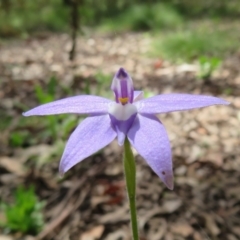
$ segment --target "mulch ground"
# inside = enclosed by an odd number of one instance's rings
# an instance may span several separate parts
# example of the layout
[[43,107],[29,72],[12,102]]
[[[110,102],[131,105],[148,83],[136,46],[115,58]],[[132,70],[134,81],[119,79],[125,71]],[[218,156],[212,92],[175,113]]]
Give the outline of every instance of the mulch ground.
[[[51,76],[56,75],[59,85],[69,87],[74,94],[82,94],[87,80],[93,93],[97,91],[98,82],[95,76],[100,72],[112,76],[121,65],[132,75],[136,89],[143,89],[157,94],[173,92],[212,95],[223,98],[231,102],[231,106],[215,106],[197,110],[159,115],[167,130],[172,145],[175,180],[175,187],[173,191],[167,189],[136,152],[137,170],[137,201],[139,228],[142,240],[181,240],[185,239],[202,240],[210,239],[231,240],[240,239],[240,126],[240,53],[235,53],[225,59],[221,67],[207,80],[197,79],[198,69],[197,63],[174,65],[162,59],[150,58],[147,53],[151,46],[151,40],[142,34],[129,34],[117,36],[86,36],[78,40],[77,58],[73,64],[68,61],[68,52],[71,46],[68,35],[49,35],[0,44],[0,112],[4,121],[11,121],[10,125],[0,133],[0,195],[3,201],[12,201],[13,191],[21,184],[34,184],[39,198],[46,202],[44,210],[45,226],[36,239],[73,240],[92,240],[96,239],[117,240],[131,239],[129,224],[129,217],[121,159],[122,149],[114,142],[100,152],[82,162],[69,171],[63,180],[58,179],[58,157],[51,162],[40,166],[31,161],[31,157],[50,153],[54,145],[51,141],[36,141],[21,148],[12,148],[9,144],[10,134],[18,129],[23,105],[29,108],[38,105],[34,91],[35,84],[40,84],[44,89]],[[0,240],[24,239],[28,240],[36,238],[31,236],[23,236],[19,233],[6,235],[1,232]],[[38,138],[39,132],[32,126],[27,128],[33,139]],[[59,88],[56,98],[64,97],[68,94]]]

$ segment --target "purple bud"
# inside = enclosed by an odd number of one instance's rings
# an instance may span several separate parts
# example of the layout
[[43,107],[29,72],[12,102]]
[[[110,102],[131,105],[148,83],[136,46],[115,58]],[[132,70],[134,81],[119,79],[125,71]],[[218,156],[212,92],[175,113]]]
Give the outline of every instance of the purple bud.
[[128,103],[132,103],[133,101],[134,92],[132,79],[131,78],[127,72],[122,68],[120,68],[117,73],[116,73],[112,82],[111,89],[114,91],[117,104],[118,103],[122,103],[120,104],[124,105]]

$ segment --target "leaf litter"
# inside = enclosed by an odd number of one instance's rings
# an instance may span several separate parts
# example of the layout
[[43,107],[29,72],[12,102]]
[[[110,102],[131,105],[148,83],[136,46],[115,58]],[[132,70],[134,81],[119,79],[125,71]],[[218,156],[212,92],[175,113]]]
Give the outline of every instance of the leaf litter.
[[[0,110],[6,126],[1,127],[0,146],[0,187],[1,199],[5,202],[12,201],[13,192],[19,184],[35,184],[38,197],[46,202],[44,213],[45,226],[37,236],[24,236],[19,233],[4,235],[0,230],[0,239],[50,239],[63,240],[130,239],[129,217],[124,185],[121,158],[121,149],[114,143],[72,169],[61,179],[58,174],[58,164],[62,149],[56,147],[56,142],[49,134],[45,134],[44,120],[37,120],[35,124],[25,123],[19,128],[31,133],[18,143],[22,146],[16,148],[10,144],[9,137],[18,130],[21,112],[38,104],[35,92],[36,85],[47,91],[49,79],[54,75],[58,82],[54,98],[58,99],[69,95],[82,94],[90,87],[90,91],[99,91],[106,95],[108,84],[104,84],[98,90],[99,82],[96,76],[100,72],[111,76],[119,66],[125,67],[132,75],[137,88],[156,93],[183,92],[214,95],[224,98],[232,103],[230,107],[214,107],[186,112],[167,114],[159,116],[166,126],[172,144],[175,176],[175,188],[173,193],[164,187],[140,156],[136,156],[137,166],[137,202],[141,239],[152,240],[191,239],[196,240],[215,239],[232,240],[239,239],[239,208],[240,152],[239,148],[240,140],[239,116],[240,98],[240,51],[225,59],[221,67],[206,81],[198,78],[198,67],[196,63],[190,64],[174,65],[160,58],[150,58],[145,55],[152,42],[143,35],[130,33],[120,36],[97,36],[80,38],[75,63],[68,63],[69,37],[66,35],[50,35],[44,39],[32,38],[2,45],[0,51]],[[61,118],[57,123],[61,126]]]

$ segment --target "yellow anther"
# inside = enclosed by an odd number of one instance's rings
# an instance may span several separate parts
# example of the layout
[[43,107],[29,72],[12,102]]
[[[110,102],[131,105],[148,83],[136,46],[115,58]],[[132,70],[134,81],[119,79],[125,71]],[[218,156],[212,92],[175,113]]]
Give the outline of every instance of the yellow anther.
[[118,98],[119,102],[123,104],[126,104],[128,102],[129,98],[127,97],[123,98]]

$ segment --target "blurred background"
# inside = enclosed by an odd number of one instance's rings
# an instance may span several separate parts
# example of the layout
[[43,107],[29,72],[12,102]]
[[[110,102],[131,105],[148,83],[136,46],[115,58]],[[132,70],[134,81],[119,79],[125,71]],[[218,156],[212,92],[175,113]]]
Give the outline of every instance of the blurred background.
[[137,200],[139,227],[141,240],[207,240],[240,240],[240,152],[239,148],[240,136],[240,0],[145,0],[100,0],[0,0],[0,240],[31,240],[35,239],[58,240],[130,240],[129,214],[122,169],[121,148],[114,142],[101,151],[88,158],[73,168],[62,178],[58,175],[58,165],[67,139],[78,123],[82,122],[83,116],[67,115],[23,118],[22,112],[41,104],[65,97],[81,94],[93,94],[113,98],[110,86],[114,73],[123,66],[133,78],[135,89],[139,90],[143,89],[147,98],[155,94],[175,92],[218,96],[231,102],[230,106],[215,106],[204,109],[166,114],[159,116],[167,129],[172,146],[175,178],[175,187],[173,191],[168,190],[146,164],[144,160],[135,152],[137,167]]

